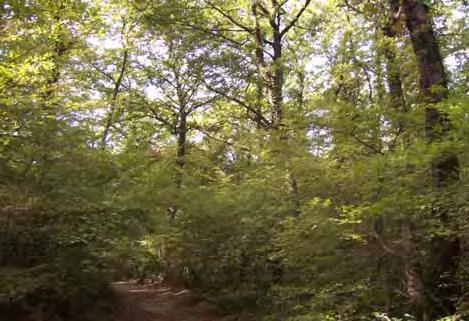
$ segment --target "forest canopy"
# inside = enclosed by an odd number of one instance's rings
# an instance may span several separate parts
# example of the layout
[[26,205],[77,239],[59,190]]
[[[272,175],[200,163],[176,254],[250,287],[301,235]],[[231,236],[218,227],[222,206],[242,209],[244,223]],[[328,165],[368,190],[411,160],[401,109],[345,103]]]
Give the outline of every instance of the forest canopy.
[[113,303],[112,282],[127,279],[162,279],[170,283],[181,282],[228,313],[254,315],[256,320],[303,321],[406,321],[469,320],[469,63],[469,5],[461,0],[0,0],[0,320],[108,320]]

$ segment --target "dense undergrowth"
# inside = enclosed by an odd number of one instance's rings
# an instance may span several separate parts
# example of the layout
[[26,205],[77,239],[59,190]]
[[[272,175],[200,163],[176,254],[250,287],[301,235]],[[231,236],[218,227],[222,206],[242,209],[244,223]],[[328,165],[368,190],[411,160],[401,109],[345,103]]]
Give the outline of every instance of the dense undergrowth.
[[[188,286],[229,313],[248,311],[263,321],[431,321],[469,318],[469,101],[467,97],[467,6],[456,1],[379,0],[367,1],[225,1],[219,0],[104,1],[0,0],[0,259],[0,321],[93,321],[110,319],[118,304],[109,286],[115,280],[163,280]],[[426,28],[414,29],[416,20]]]

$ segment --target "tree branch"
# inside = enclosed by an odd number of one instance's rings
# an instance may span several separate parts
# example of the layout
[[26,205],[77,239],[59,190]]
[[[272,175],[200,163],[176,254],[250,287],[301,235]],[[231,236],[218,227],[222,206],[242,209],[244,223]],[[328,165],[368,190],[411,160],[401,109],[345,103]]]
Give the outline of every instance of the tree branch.
[[250,152],[251,150],[247,147],[241,145],[235,144],[231,141],[228,139],[224,139],[216,137],[212,135],[207,131],[201,128],[201,126],[195,125],[193,128],[197,130],[209,138],[214,140],[225,144],[233,147],[237,147],[245,151],[246,151]]
[[172,129],[174,126],[174,124],[170,122],[170,121],[163,117],[157,112],[155,108],[151,107],[149,107],[149,111],[150,110],[153,117],[154,118]]
[[352,133],[350,133],[350,136],[357,142],[366,147],[372,151],[377,154],[384,155],[384,153],[371,144],[368,143],[364,141]]
[[213,4],[211,1],[205,0],[203,1],[210,6],[213,9],[219,13],[224,17],[237,26],[247,32],[251,34],[253,33],[253,30],[248,27],[237,21],[231,16],[229,15],[221,9]]
[[254,108],[245,102],[238,98],[234,97],[231,96],[222,91],[212,87],[209,84],[205,83],[205,85],[209,90],[222,96],[229,100],[230,100],[240,105],[250,112],[257,116],[255,117],[257,118],[250,118],[253,120],[257,122],[259,122],[260,127],[266,128],[270,127],[271,124],[269,120],[268,120],[263,116],[258,113],[255,108]]
[[311,0],[305,0],[305,2],[304,4],[293,20],[282,30],[280,34],[281,34],[282,37],[294,26],[303,14],[311,2]]
[[373,228],[372,232],[372,236],[376,239],[378,243],[385,252],[393,256],[398,256],[398,254],[393,250],[386,245],[379,235],[375,228]]

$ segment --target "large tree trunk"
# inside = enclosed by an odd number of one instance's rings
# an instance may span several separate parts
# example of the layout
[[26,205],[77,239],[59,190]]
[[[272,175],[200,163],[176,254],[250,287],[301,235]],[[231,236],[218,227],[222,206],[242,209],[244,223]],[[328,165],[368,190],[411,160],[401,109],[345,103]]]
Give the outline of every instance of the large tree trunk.
[[[414,0],[405,0],[403,6],[404,12],[406,16],[406,25],[409,31],[414,51],[417,59],[420,75],[420,90],[423,101],[429,105],[426,108],[426,133],[430,142],[435,141],[442,138],[450,125],[446,115],[435,108],[434,104],[439,102],[446,98],[448,93],[447,78],[443,64],[443,60],[440,52],[438,43],[433,30],[429,9],[422,1]],[[440,187],[453,178],[457,177],[459,173],[459,167],[456,155],[452,153],[439,156],[435,159],[432,168],[432,179],[434,187]]]
[[[420,75],[420,89],[422,97],[426,102],[432,103],[436,103],[447,97],[447,79],[443,64],[442,56],[441,56],[438,43],[434,33],[429,9],[421,0],[404,0],[403,8],[406,18],[406,25],[409,31],[414,51],[417,59]],[[430,125],[436,125],[437,121],[441,119],[441,113],[435,113],[436,118],[428,119]]]
[[[438,110],[435,105],[447,97],[448,93],[447,78],[437,40],[433,30],[432,22],[428,7],[421,0],[404,0],[402,8],[406,18],[405,22],[410,34],[414,52],[416,56],[420,75],[419,84],[422,100],[426,105],[426,134],[430,143],[435,142],[443,138],[450,125],[446,115]],[[457,295],[457,288],[450,286],[441,286],[453,280],[457,267],[457,260],[459,253],[459,241],[446,237],[435,237],[432,246],[430,256],[434,266],[426,268],[426,276],[424,281],[420,273],[419,279],[422,285],[420,296],[424,295],[425,306],[420,306],[411,300],[414,310],[416,321],[425,321],[449,315],[456,311],[450,297]],[[436,191],[459,176],[459,166],[457,156],[450,151],[437,156],[431,164],[431,175],[432,185]],[[446,214],[440,212],[434,213],[443,223],[447,222]]]

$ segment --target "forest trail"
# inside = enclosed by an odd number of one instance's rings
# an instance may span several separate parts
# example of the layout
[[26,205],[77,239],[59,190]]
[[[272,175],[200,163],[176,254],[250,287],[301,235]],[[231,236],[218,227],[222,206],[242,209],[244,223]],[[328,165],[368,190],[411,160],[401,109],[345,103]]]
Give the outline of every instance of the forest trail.
[[160,284],[138,285],[132,282],[121,282],[113,284],[113,287],[119,296],[122,303],[122,308],[117,314],[115,321],[231,321],[242,320],[232,316],[224,316],[216,310],[214,306],[200,299],[190,290],[175,286],[166,284]]

